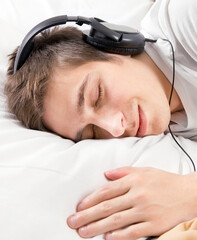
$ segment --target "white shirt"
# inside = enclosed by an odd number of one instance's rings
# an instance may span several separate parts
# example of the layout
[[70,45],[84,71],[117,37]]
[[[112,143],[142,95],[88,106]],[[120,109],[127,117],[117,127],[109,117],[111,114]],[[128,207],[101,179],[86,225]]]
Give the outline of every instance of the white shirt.
[[171,119],[175,124],[171,125],[172,132],[176,135],[180,135],[197,142],[197,0],[157,0],[143,19],[141,25],[142,29],[141,32],[148,38],[157,39],[157,43],[146,43],[145,50],[148,54],[162,71],[168,79],[172,82],[172,71],[173,67],[172,50],[170,44],[162,39],[166,39],[170,40],[174,48],[175,54],[175,62],[176,66],[175,71],[175,88],[183,104],[185,111],[179,112],[172,114]]

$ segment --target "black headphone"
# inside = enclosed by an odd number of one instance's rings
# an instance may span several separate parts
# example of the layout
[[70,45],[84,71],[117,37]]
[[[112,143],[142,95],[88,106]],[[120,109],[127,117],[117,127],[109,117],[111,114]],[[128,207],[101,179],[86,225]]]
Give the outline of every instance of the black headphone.
[[68,22],[74,22],[79,25],[87,24],[91,26],[90,30],[84,31],[82,35],[85,42],[95,47],[107,52],[125,55],[134,55],[140,53],[144,50],[144,47],[146,39],[141,33],[134,29],[124,26],[112,24],[106,22],[100,19],[96,18],[90,18],[78,16],[72,16],[63,15],[51,18],[50,18],[42,22],[37,25],[26,35],[19,48],[15,59],[14,68],[14,73],[21,68],[30,54],[33,49],[34,45],[34,37],[44,30],[51,27],[67,23]]

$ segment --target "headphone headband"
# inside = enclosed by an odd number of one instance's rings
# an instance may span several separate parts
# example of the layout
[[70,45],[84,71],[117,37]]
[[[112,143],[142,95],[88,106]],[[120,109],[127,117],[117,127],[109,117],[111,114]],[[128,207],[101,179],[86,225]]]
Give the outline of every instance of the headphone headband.
[[79,16],[73,16],[62,15],[50,18],[40,23],[31,29],[25,37],[21,44],[19,48],[15,59],[14,68],[14,73],[21,68],[30,54],[33,49],[34,45],[34,37],[44,30],[55,26],[65,24],[68,22],[74,22],[81,27],[84,24],[91,25],[91,30],[87,33],[83,33],[83,38],[87,43],[92,45],[102,50],[107,51],[113,53],[124,54],[124,55],[128,54],[133,55],[143,51],[145,43],[145,39],[143,35],[137,31],[132,29],[126,31],[122,31],[122,26],[116,25],[112,25],[100,19],[96,18],[90,18]]

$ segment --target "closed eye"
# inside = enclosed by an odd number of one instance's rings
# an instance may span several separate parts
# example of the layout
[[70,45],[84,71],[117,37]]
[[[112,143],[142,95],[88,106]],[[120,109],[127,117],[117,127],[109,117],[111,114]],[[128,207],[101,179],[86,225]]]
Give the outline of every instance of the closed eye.
[[100,84],[98,86],[98,97],[95,103],[95,107],[98,107],[100,102],[102,101],[103,94],[103,90]]

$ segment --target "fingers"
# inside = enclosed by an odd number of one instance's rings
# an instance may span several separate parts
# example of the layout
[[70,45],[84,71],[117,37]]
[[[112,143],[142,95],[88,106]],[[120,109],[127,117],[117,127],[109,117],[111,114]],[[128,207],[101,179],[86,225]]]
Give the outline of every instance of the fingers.
[[147,222],[143,222],[135,224],[134,224],[127,227],[123,229],[121,229],[105,234],[105,240],[136,240],[143,237],[143,238],[146,237],[150,236],[152,232],[152,227],[151,223]]
[[[124,195],[119,197],[118,197],[111,200],[108,200],[98,204],[99,205],[94,206],[83,211],[81,211],[69,217],[67,221],[69,226],[72,228],[76,229],[82,226],[89,224],[89,223],[97,221],[97,222],[101,219],[106,218],[113,214],[117,212],[120,212],[127,209],[131,208],[131,203],[127,201],[125,201],[127,197],[128,196]],[[109,217],[108,221],[110,219]]]
[[[77,207],[77,211],[80,211],[86,209],[95,205],[103,201],[111,199],[124,194],[129,191],[132,187],[133,183],[132,178],[135,178],[136,174],[136,172],[138,173],[142,171],[142,168],[126,167],[122,167],[124,168],[120,168],[113,170],[109,171],[105,173],[106,177],[110,177],[113,182],[110,182],[105,185],[98,190],[89,195],[80,202]],[[129,175],[131,179],[129,180],[128,181]],[[133,174],[128,174],[130,173],[134,173]]]
[[131,173],[133,169],[134,168],[128,167],[121,167],[123,168],[119,168],[111,170],[110,170],[106,172],[105,173],[106,178],[110,179],[111,180],[115,180],[123,177]]
[[[78,232],[80,236],[86,238],[90,238],[103,233],[119,229],[133,223],[137,222],[141,222],[143,219],[143,215],[138,214],[133,211],[133,209],[129,209],[129,210],[122,211],[111,215],[111,216],[108,217],[92,223],[83,227],[78,229]],[[127,234],[125,233],[118,233],[122,235]]]
[[85,198],[83,200],[77,207],[77,211],[81,211],[96,205],[100,203],[101,202],[117,197],[122,195],[129,191],[130,188],[129,183],[122,178],[122,179],[112,182],[110,182],[105,185],[98,190],[89,195]]

